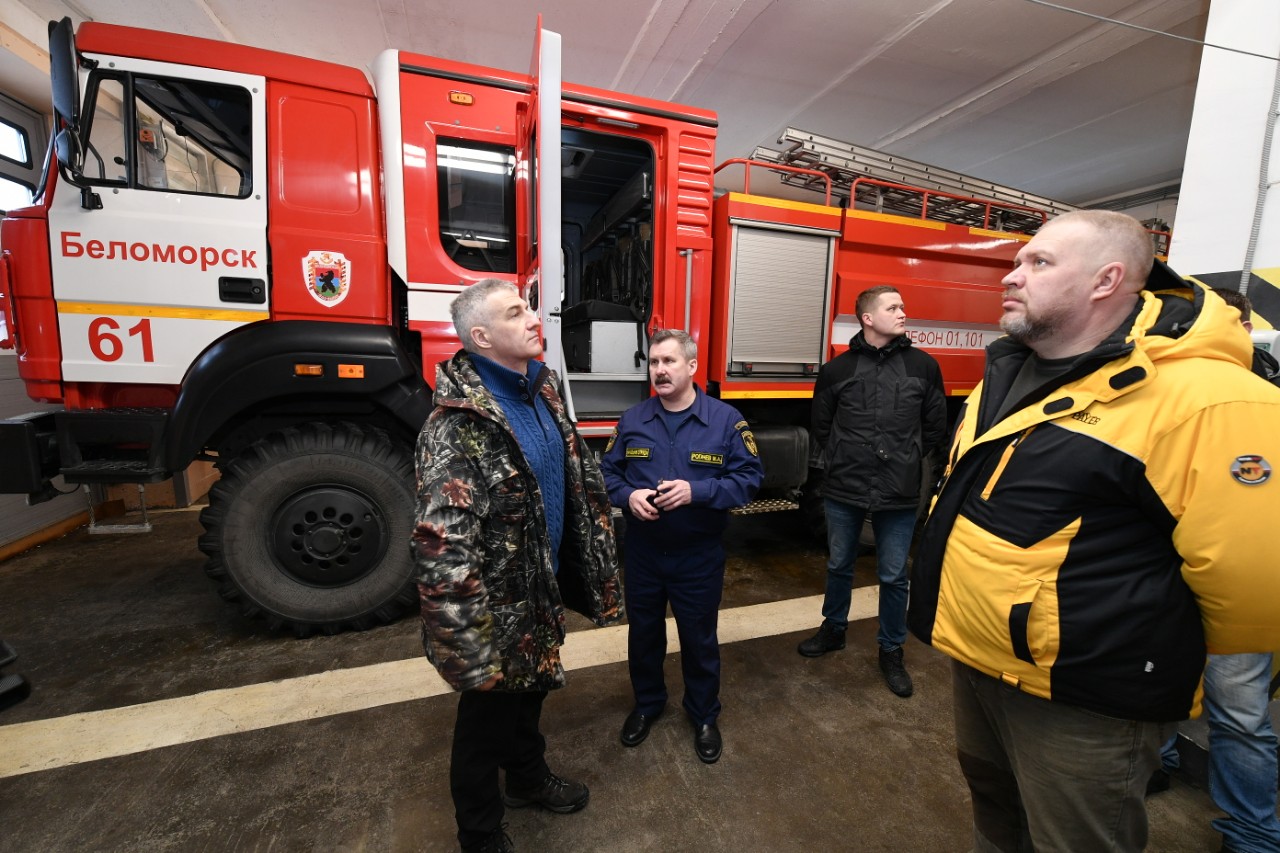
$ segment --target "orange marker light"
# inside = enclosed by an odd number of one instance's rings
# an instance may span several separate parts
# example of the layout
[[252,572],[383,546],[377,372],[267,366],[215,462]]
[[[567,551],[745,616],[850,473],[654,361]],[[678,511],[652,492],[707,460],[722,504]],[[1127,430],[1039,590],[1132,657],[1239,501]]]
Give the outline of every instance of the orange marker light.
[[338,364],[338,378],[347,378],[364,379],[364,365],[358,364]]
[[296,363],[294,366],[294,372],[296,376],[323,376],[323,365],[315,364],[304,364]]
[[454,90],[449,92],[449,101],[453,104],[465,106],[470,106],[474,104],[474,96],[468,93]]

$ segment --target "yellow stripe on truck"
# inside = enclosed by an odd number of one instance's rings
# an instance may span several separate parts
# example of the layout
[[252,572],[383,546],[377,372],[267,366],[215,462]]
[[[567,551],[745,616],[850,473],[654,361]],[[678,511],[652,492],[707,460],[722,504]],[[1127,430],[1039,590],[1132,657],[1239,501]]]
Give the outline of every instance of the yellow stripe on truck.
[[213,320],[237,322],[253,322],[268,319],[269,315],[267,311],[255,311],[164,306],[132,305],[107,303],[65,302],[59,301],[56,306],[59,314],[75,314],[155,317],[179,319]]

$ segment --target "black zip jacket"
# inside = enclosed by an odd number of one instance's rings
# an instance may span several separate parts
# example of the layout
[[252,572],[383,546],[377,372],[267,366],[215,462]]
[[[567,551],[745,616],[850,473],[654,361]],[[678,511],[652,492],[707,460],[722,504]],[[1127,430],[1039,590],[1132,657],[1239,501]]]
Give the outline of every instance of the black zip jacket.
[[813,437],[825,455],[825,497],[873,511],[913,508],[919,504],[923,458],[943,445],[946,437],[946,404],[941,371],[934,357],[914,348],[906,335],[898,336],[880,349],[869,345],[860,331],[851,339],[848,350],[822,366],[815,385],[812,414]]

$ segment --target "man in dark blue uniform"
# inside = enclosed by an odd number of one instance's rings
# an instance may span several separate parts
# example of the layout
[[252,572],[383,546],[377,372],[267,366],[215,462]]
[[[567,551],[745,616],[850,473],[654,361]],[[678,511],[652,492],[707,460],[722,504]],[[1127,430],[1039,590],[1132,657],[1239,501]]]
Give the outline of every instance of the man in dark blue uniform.
[[694,727],[695,752],[704,763],[715,763],[722,753],[722,740],[718,729],[720,666],[717,626],[724,574],[724,553],[721,541],[730,509],[748,503],[763,481],[763,470],[753,436],[745,420],[733,407],[706,396],[692,381],[697,365],[695,341],[682,330],[660,330],[651,337],[648,368],[656,396],[625,411],[607,448],[601,465],[611,501],[625,512],[625,602],[629,620],[628,651],[635,706],[625,722],[620,736],[624,746],[635,747],[647,737],[651,724],[662,714],[668,697],[661,667],[666,653],[665,613],[669,601],[677,625],[685,689],[683,706]]

